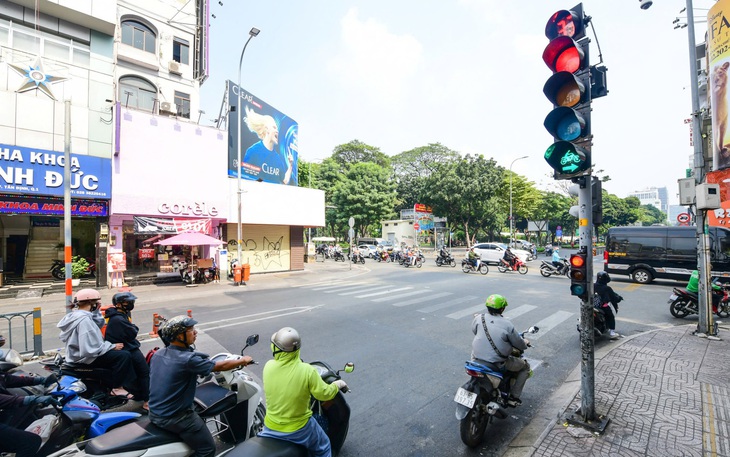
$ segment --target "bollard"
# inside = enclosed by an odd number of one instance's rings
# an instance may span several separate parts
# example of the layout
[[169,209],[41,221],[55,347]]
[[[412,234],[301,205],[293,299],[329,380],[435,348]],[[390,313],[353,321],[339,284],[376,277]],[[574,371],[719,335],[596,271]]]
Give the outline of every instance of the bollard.
[[187,316],[192,318],[192,310],[188,309],[187,312]]
[[158,331],[161,321],[165,318],[156,313],[153,313],[153,318],[152,331],[148,334],[152,337],[158,337],[157,331]]
[[33,309],[33,314],[34,354],[36,356],[43,356],[42,341],[42,331],[41,310],[40,306]]

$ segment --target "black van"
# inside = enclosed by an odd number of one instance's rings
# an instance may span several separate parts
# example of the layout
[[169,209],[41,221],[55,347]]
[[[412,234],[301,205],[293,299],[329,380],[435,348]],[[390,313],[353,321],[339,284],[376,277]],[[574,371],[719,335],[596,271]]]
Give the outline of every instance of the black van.
[[[692,271],[697,269],[697,228],[692,226],[682,227],[650,226],[652,227],[614,227],[609,229],[606,239],[606,248],[604,254],[604,271],[614,274],[629,275],[633,281],[640,283],[649,283],[654,279],[671,279],[688,281]],[[730,230],[720,227],[709,227],[712,276],[730,276]]]

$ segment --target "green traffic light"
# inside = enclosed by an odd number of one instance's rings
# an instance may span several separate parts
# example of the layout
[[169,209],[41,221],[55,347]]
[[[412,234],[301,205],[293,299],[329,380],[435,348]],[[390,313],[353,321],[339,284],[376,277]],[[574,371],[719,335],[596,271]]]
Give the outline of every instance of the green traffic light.
[[557,141],[546,150],[544,157],[550,166],[557,172],[563,174],[573,174],[585,171],[591,166],[586,151],[567,141]]

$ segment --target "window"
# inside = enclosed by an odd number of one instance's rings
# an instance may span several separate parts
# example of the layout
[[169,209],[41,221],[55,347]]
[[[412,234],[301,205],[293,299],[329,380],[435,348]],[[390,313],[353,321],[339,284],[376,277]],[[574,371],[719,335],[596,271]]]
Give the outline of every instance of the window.
[[156,35],[149,27],[137,21],[128,20],[122,22],[122,43],[129,45],[141,50],[152,53],[155,53],[155,45]]
[[156,87],[147,81],[137,77],[130,76],[120,78],[119,83],[119,99],[122,105],[150,112],[154,111],[155,103],[157,99],[157,91]]
[[175,90],[175,96],[174,98],[177,109],[177,114],[182,117],[190,119],[190,95]]
[[182,64],[189,64],[189,43],[185,40],[178,38],[174,38],[173,43],[173,60]]

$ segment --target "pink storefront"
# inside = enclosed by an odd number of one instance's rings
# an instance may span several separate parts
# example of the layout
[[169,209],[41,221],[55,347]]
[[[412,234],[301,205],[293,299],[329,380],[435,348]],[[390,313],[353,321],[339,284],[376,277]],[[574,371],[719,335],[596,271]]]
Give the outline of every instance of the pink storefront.
[[120,107],[115,155],[112,160],[112,198],[109,228],[109,259],[110,285],[116,286],[114,273],[122,269],[125,276],[140,274],[168,274],[173,272],[175,262],[183,259],[193,263],[198,259],[209,260],[217,255],[217,247],[156,246],[154,242],[185,231],[197,231],[221,240],[228,215],[228,181],[220,172],[226,168],[226,139],[224,133],[216,129],[178,120],[173,117],[157,116]]

